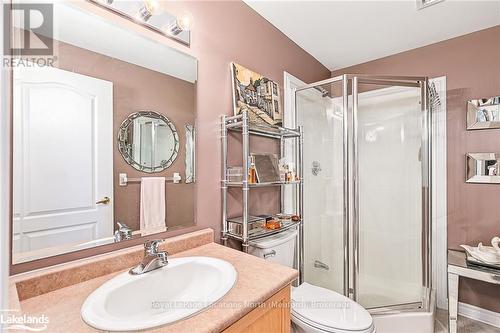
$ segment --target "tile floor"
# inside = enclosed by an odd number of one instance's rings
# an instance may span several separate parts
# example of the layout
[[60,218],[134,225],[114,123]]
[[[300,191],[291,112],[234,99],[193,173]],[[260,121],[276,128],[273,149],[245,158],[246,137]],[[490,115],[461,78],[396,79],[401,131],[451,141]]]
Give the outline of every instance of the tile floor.
[[[479,322],[463,317],[459,317],[458,328],[459,326],[458,333],[500,333],[500,328],[498,328]],[[447,321],[448,319],[447,312],[443,310],[437,310],[436,316],[435,333],[448,333],[448,328]]]

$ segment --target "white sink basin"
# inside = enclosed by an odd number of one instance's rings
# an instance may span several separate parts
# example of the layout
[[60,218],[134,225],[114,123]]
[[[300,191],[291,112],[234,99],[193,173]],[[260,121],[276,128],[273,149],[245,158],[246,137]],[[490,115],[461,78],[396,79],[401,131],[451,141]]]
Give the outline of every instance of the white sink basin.
[[170,258],[167,266],[141,275],[131,275],[127,272],[121,274],[108,281],[88,296],[81,309],[82,318],[89,325],[97,329],[108,331],[120,331],[141,330],[171,323],[189,317],[209,306],[224,296],[234,285],[237,275],[236,271],[231,264],[223,260],[207,257]]

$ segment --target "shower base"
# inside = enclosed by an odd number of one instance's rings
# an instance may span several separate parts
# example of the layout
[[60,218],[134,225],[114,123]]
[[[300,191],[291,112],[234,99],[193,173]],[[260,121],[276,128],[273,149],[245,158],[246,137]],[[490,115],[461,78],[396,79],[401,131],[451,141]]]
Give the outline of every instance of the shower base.
[[435,305],[435,294],[433,291],[431,298],[430,311],[410,312],[405,312],[390,314],[372,314],[377,332],[378,333],[434,333]]

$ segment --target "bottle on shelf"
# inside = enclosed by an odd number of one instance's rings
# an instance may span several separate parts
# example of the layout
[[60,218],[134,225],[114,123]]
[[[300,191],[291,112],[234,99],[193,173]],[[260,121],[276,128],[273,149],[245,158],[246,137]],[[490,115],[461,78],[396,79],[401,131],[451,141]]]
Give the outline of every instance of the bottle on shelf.
[[284,159],[282,157],[279,162],[279,170],[280,180],[281,182],[285,182],[286,180],[286,171]]
[[254,156],[250,156],[250,163],[248,173],[248,183],[254,184],[252,183],[257,183],[257,179],[255,165],[255,158]]
[[288,163],[288,167],[289,173],[287,181],[290,182],[295,180],[295,166],[293,162],[289,162],[291,163]]

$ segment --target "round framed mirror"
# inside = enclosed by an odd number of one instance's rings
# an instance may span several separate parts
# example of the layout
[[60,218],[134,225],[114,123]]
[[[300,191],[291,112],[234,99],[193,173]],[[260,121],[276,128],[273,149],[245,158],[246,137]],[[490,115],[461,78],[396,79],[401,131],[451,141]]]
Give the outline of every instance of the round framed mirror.
[[169,167],[175,160],[178,154],[179,148],[179,136],[175,125],[166,117],[156,112],[150,111],[141,111],[129,115],[121,124],[118,135],[118,148],[122,156],[126,162],[137,170],[149,173],[160,172]]

